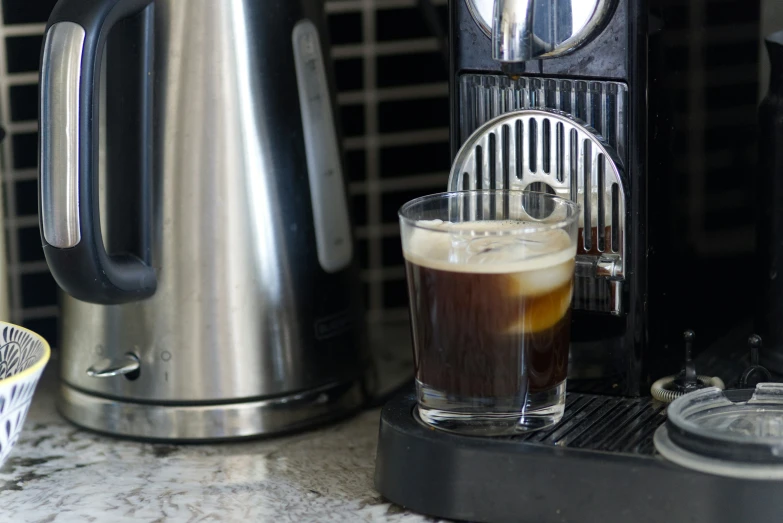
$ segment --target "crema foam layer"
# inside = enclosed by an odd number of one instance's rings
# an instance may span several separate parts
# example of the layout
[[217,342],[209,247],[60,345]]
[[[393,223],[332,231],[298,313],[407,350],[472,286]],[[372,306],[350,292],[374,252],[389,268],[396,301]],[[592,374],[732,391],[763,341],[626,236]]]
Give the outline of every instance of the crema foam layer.
[[540,231],[522,232],[527,225],[533,227],[539,224],[516,221],[479,221],[456,223],[433,220],[418,222],[416,227],[411,228],[403,239],[403,252],[406,259],[413,263],[435,269],[470,273],[507,274],[535,272],[546,280],[540,282],[543,291],[566,283],[573,275],[573,264],[569,263],[575,256],[576,246],[565,230],[560,229]]
[[[501,301],[510,299],[515,304],[512,308],[522,314],[502,331],[524,333],[538,332],[551,327],[565,315],[571,302],[576,244],[564,229],[525,232],[524,227],[540,225],[516,221],[482,221],[455,223],[436,221],[418,222],[419,227],[412,227],[403,238],[403,252],[407,261],[425,268],[488,277],[487,284]],[[518,299],[531,300],[524,306],[519,305]]]

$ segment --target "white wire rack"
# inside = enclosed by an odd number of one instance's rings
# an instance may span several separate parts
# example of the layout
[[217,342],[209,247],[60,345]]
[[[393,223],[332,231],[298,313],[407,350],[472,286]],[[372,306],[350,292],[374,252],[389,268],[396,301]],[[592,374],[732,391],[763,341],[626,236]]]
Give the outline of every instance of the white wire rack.
[[37,226],[37,216],[21,215],[16,210],[16,183],[20,181],[28,181],[37,179],[36,169],[17,169],[14,154],[14,139],[18,136],[37,132],[37,120],[11,122],[11,107],[10,90],[12,86],[38,84],[38,71],[19,73],[8,73],[7,44],[7,37],[33,36],[42,35],[46,24],[28,24],[6,25],[2,11],[0,11],[0,98],[0,112],[2,126],[6,129],[7,135],[2,145],[3,190],[5,194],[5,218],[11,310],[11,320],[18,323],[32,319],[57,316],[56,304],[27,308],[23,308],[22,279],[25,274],[44,273],[48,270],[44,261],[22,262],[19,251],[19,232],[21,228]]

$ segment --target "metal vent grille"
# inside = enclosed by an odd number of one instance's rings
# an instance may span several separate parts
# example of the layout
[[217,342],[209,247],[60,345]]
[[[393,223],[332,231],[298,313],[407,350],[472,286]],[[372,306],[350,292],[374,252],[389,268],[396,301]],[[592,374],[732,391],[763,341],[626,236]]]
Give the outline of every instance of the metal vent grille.
[[550,429],[531,433],[523,436],[515,436],[509,439],[562,447],[647,455],[654,455],[653,434],[658,427],[665,422],[665,405],[648,398],[620,398],[569,393],[566,402],[565,414],[561,422]]
[[576,201],[581,208],[574,308],[619,314],[621,310],[620,282],[623,278],[626,187],[621,164],[611,147],[593,130],[580,124],[562,112],[529,109],[505,114],[487,123],[476,131],[463,146],[454,161],[449,182],[449,190],[486,189],[526,189],[532,185],[537,191],[548,187],[560,196]]
[[627,85],[617,82],[572,80],[523,77],[512,79],[506,76],[467,74],[460,77],[459,92],[462,109],[460,113],[460,143],[464,143],[475,130],[488,121],[503,114],[522,109],[542,108],[559,110],[569,114],[593,127],[609,144],[623,163],[627,165]]

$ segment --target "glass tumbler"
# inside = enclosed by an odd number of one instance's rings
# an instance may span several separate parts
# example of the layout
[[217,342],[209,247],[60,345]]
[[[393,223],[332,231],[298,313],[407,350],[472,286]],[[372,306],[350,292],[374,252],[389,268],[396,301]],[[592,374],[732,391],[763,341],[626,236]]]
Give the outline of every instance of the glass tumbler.
[[481,190],[435,194],[412,200],[399,209],[403,253],[405,259],[415,363],[418,415],[424,423],[443,430],[472,435],[507,435],[549,427],[563,417],[570,331],[570,314],[578,225],[577,204],[549,193],[527,191]]

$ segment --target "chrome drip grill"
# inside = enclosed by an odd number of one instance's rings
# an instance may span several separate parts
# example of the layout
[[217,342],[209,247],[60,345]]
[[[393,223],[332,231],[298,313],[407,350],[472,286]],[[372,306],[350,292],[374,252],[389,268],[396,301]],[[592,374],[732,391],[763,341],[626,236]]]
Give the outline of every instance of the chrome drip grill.
[[580,205],[580,228],[575,281],[574,308],[620,314],[622,310],[622,283],[624,275],[626,185],[621,162],[612,148],[595,130],[559,111],[536,109],[529,109],[504,114],[486,123],[475,132],[461,148],[453,163],[448,185],[450,191],[477,189],[545,190],[575,201]]
[[460,143],[464,143],[475,130],[488,121],[502,114],[523,109],[553,109],[567,113],[595,129],[609,144],[623,163],[627,166],[627,86],[621,82],[524,77],[513,79],[506,76],[474,74],[465,74],[460,77],[459,84],[460,114]]

